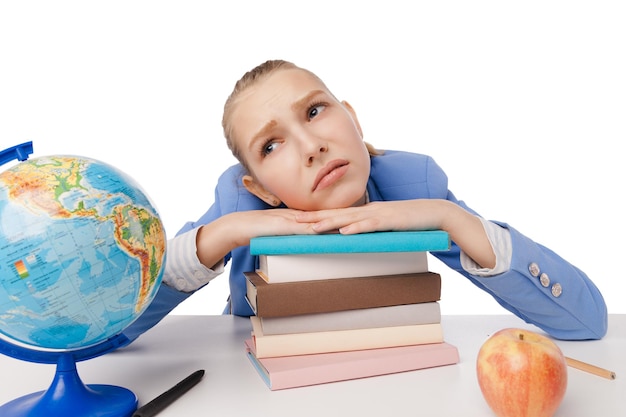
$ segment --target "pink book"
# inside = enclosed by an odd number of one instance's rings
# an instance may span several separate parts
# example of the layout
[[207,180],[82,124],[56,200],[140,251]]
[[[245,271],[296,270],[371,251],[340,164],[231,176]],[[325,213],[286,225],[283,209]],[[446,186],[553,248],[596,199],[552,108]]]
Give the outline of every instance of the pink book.
[[434,367],[455,364],[459,362],[459,355],[456,347],[445,342],[437,343],[341,352],[267,358],[256,358],[253,340],[248,338],[245,342],[248,357],[270,390],[278,390],[320,384],[382,375]]

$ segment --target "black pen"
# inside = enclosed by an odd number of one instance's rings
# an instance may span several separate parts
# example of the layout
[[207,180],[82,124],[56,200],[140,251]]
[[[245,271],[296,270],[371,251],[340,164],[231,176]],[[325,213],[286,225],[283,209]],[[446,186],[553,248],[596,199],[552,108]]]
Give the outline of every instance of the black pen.
[[205,370],[198,370],[193,373],[178,383],[173,387],[146,404],[138,408],[132,416],[133,417],[151,417],[156,415],[180,397],[199,382],[202,378],[204,374]]

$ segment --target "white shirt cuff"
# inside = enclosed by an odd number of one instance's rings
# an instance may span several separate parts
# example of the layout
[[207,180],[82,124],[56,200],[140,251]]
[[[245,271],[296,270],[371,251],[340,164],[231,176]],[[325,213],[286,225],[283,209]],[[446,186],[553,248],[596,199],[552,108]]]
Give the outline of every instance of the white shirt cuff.
[[201,263],[197,256],[196,238],[199,228],[195,228],[168,241],[166,266],[163,278],[163,282],[174,289],[184,292],[192,292],[200,288],[205,285],[224,271],[224,267],[223,263],[219,263],[215,269],[208,268]]
[[509,230],[487,220],[480,218],[482,224],[496,257],[496,266],[492,269],[482,268],[461,250],[460,257],[461,265],[465,271],[473,275],[487,277],[498,275],[509,270],[511,264],[512,254],[512,249],[511,238]]

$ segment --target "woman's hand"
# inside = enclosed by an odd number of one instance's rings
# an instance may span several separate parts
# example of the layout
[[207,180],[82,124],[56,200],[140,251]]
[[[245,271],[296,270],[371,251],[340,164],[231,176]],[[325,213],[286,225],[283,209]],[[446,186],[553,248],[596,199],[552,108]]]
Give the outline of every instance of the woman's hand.
[[482,267],[491,268],[495,267],[495,255],[479,218],[455,204],[446,200],[428,199],[372,202],[362,206],[337,209],[323,210],[312,212],[295,212],[295,220],[309,226],[313,232],[320,233],[337,230],[343,234],[350,234],[381,231],[418,230],[430,230],[439,229],[448,232],[452,240],[469,256]]
[[301,211],[286,209],[271,209],[269,210],[259,210],[236,212],[225,215],[201,227],[197,234],[196,241],[198,259],[207,267],[212,268],[219,262],[232,250],[238,247],[248,245],[251,238],[259,236],[274,235],[307,234],[316,234],[309,223],[297,221],[296,217]]
[[343,234],[351,234],[378,231],[395,230],[417,230],[442,229],[445,217],[453,204],[445,200],[422,199],[424,200],[414,200],[373,202],[362,206],[337,209],[333,209],[310,212],[300,212],[295,215],[298,222],[311,223],[311,228],[317,232],[325,232],[336,230]]

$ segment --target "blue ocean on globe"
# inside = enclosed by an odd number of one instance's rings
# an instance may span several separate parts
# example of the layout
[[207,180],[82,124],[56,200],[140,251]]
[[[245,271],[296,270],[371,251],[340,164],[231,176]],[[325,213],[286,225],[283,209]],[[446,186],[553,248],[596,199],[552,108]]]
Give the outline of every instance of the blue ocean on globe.
[[0,173],[0,336],[10,341],[38,349],[69,350],[92,346],[120,333],[144,311],[154,296],[160,284],[165,260],[165,233],[157,212],[144,192],[132,179],[110,165],[88,158],[69,156],[53,156],[28,160]]

